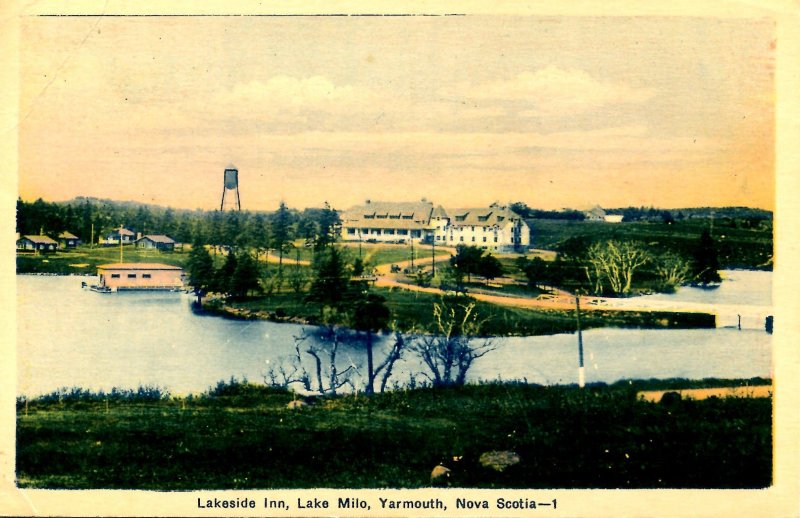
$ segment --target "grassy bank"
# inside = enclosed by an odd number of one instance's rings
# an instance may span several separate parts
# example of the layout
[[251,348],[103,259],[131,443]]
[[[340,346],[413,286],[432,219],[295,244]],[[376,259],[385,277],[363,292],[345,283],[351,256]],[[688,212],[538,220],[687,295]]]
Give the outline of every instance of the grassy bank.
[[[566,310],[537,310],[506,307],[478,301],[476,305],[476,311],[484,321],[481,327],[481,334],[488,336],[529,336],[576,332],[576,323],[574,311]],[[224,307],[212,304],[206,306],[209,311],[240,318],[261,318],[279,321],[290,321],[315,324],[319,322],[322,309],[319,304],[307,301],[304,295],[284,292],[265,297],[258,297],[243,301],[233,302]],[[670,328],[712,328],[716,325],[714,315],[695,313],[678,313],[594,310],[582,313],[582,329],[611,327],[661,329]],[[440,300],[438,295],[397,289],[373,288],[373,292],[385,296],[397,329],[408,332],[416,330],[428,330],[431,324],[434,303]]]
[[[772,438],[771,399],[732,398],[651,403],[635,399],[637,390],[684,387],[755,384],[765,380],[643,381],[592,386],[582,390],[572,386],[543,387],[520,384],[489,384],[447,389],[417,389],[364,397],[344,396],[322,399],[298,411],[286,408],[294,396],[284,391],[253,385],[221,385],[204,396],[182,399],[153,398],[153,391],[114,398],[86,393],[47,398],[17,404],[17,473],[19,486],[49,488],[194,489],[340,487],[421,487],[429,485],[431,469],[442,461],[452,469],[451,485],[467,487],[662,488],[748,488],[769,486],[771,479]],[[478,461],[482,452],[511,449],[522,460],[501,473],[481,466]]]

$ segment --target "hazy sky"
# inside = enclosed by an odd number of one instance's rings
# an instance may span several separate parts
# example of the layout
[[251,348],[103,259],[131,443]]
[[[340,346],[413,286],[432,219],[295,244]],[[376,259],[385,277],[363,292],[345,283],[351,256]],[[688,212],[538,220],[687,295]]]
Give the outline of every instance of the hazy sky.
[[20,164],[19,191],[23,199],[65,200],[80,195],[207,209],[219,206],[224,168],[232,162],[239,168],[243,209],[275,209],[282,198],[292,207],[319,206],[326,200],[339,209],[367,199],[409,201],[425,197],[444,206],[485,205],[494,201],[522,201],[539,208],[642,205],[663,207],[737,205],[774,209],[774,27],[772,21],[699,18],[556,18],[476,15],[455,17],[29,18],[23,24],[21,43]]

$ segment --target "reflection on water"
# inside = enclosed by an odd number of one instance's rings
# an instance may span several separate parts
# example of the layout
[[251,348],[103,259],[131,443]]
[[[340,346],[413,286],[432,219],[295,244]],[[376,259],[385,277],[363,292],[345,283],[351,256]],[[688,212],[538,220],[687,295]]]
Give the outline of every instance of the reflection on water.
[[[191,296],[176,293],[138,292],[99,294],[80,289],[82,277],[17,276],[18,295],[17,340],[18,370],[17,393],[33,396],[64,387],[78,386],[89,389],[134,388],[140,385],[156,385],[176,393],[202,392],[220,380],[233,376],[261,382],[266,371],[294,352],[294,337],[301,334],[303,326],[257,321],[237,321],[193,314],[190,310]],[[584,332],[586,380],[610,382],[627,378],[686,378],[771,376],[771,336],[762,331],[712,330],[635,330],[603,329]],[[469,379],[524,379],[537,384],[575,383],[577,368],[577,344],[575,335],[564,335],[494,339],[499,348],[476,362]],[[344,344],[338,356],[343,365],[362,364],[361,350],[354,344]],[[397,366],[394,379],[404,382],[421,367],[409,357]]]

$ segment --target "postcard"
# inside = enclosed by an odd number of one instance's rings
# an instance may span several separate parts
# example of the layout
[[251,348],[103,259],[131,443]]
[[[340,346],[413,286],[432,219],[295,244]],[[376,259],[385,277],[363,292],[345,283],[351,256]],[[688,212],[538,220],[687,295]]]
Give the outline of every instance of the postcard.
[[15,224],[15,254],[5,260],[0,511],[3,515],[214,516],[784,516],[798,513],[797,369],[795,281],[797,164],[798,8],[790,3],[697,2],[674,5],[497,4],[361,3],[135,5],[108,1],[69,5],[45,2],[4,7],[4,169],[7,251]]

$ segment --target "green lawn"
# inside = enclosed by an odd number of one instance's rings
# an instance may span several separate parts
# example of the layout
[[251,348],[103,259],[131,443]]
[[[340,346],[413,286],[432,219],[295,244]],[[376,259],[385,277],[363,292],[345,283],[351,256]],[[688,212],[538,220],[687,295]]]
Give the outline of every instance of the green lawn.
[[[17,403],[17,482],[21,487],[81,489],[90,488],[179,490],[202,489],[413,487],[429,486],[431,469],[443,460],[452,470],[452,486],[492,488],[764,488],[772,483],[772,399],[729,398],[651,403],[636,399],[636,390],[659,388],[668,382],[621,382],[613,385],[540,387],[521,384],[486,384],[444,389],[418,389],[368,396],[324,398],[301,410],[286,409],[292,394],[262,386],[232,384],[200,397],[156,401],[133,398],[110,399],[103,396]],[[478,461],[482,452],[510,449],[521,461],[500,473],[481,466]],[[749,381],[716,381],[722,385],[744,385]],[[693,383],[673,383],[686,388]]]
[[[76,249],[63,251],[52,254],[17,254],[16,267],[18,273],[47,273],[67,275],[72,274],[81,274],[96,275],[98,265],[119,262],[120,258],[120,247],[95,247],[81,246]],[[128,262],[155,262],[169,264],[183,267],[188,259],[188,253],[178,251],[172,252],[142,249],[141,250],[130,245],[123,247],[123,261]]]

